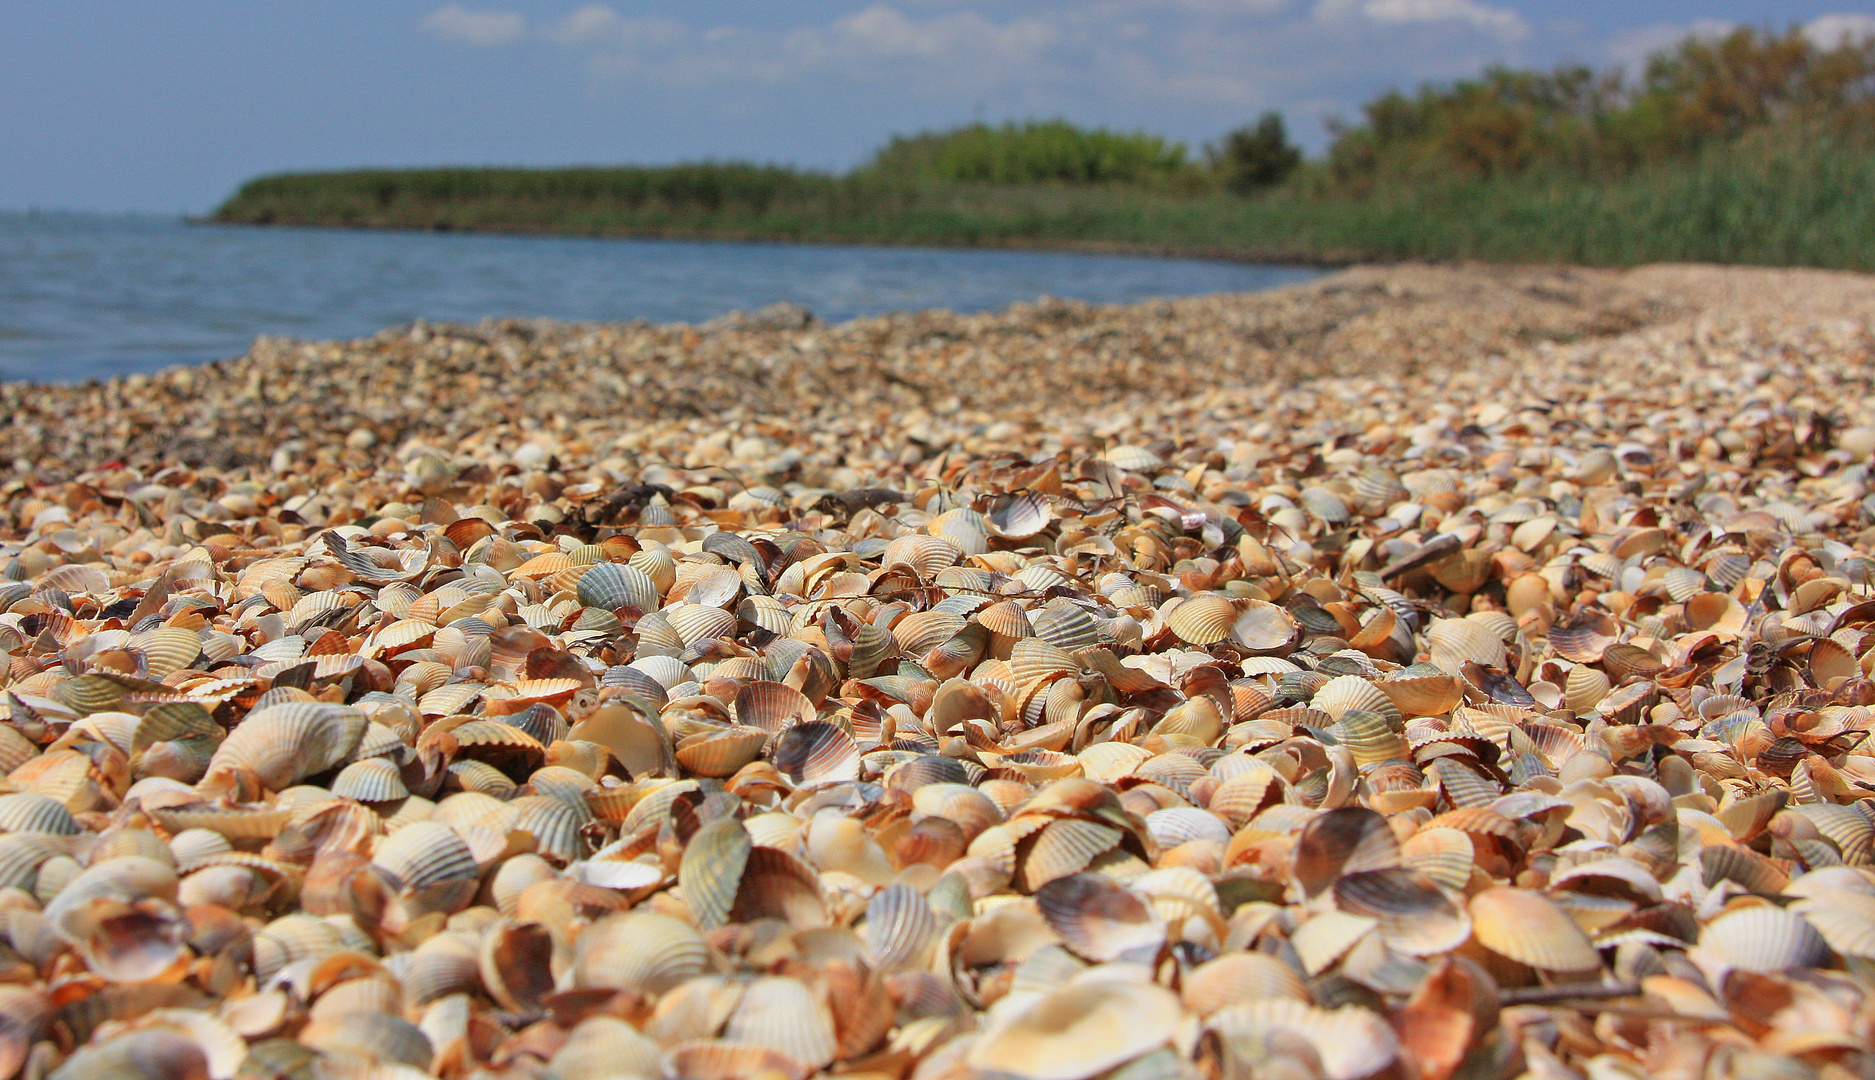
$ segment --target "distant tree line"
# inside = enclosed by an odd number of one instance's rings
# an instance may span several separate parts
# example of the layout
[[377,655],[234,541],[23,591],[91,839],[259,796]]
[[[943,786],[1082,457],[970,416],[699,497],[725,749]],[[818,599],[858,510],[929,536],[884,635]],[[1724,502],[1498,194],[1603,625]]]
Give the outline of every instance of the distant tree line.
[[1358,194],[1378,187],[1548,172],[1607,177],[1645,165],[1689,157],[1716,144],[1735,141],[1771,127],[1803,128],[1820,137],[1866,138],[1875,128],[1875,37],[1822,46],[1795,28],[1780,34],[1741,27],[1718,39],[1694,37],[1652,55],[1637,74],[1570,65],[1545,74],[1494,67],[1478,78],[1421,87],[1415,95],[1391,91],[1366,105],[1359,123],[1329,122],[1333,136],[1322,179],[1334,188]]
[[266,176],[245,183],[213,216],[227,222],[605,235],[943,244],[1070,245],[1275,259],[1484,258],[1625,265],[1662,259],[1875,268],[1875,41],[1816,42],[1801,33],[1740,29],[1722,37],[1689,39],[1655,54],[1636,73],[1568,65],[1545,73],[1493,68],[1474,78],[1382,94],[1350,121],[1330,121],[1327,153],[1305,160],[1278,114],[1266,113],[1190,154],[1184,144],[1150,132],[1081,127],[1062,119],[970,125],[894,138],[862,165],[843,174],[731,161],[644,167],[382,169]]

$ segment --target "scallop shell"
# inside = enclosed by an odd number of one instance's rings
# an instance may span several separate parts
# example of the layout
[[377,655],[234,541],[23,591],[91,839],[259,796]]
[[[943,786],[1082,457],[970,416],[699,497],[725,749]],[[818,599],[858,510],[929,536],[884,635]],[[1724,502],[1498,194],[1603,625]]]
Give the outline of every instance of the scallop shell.
[[1276,958],[1256,953],[1234,953],[1217,957],[1198,966],[1185,977],[1180,993],[1186,1008],[1207,1018],[1228,1006],[1268,998],[1282,998],[1312,1003],[1313,999],[1301,975]]
[[369,720],[364,712],[347,706],[294,701],[254,710],[221,743],[210,762],[209,773],[249,771],[267,790],[280,791],[348,759],[362,740]]
[[1268,998],[1223,1009],[1211,1017],[1206,1027],[1218,1033],[1229,1054],[1240,1055],[1246,1062],[1268,1057],[1298,1057],[1302,1048],[1311,1049],[1323,1080],[1360,1080],[1386,1070],[1400,1053],[1399,1037],[1380,1015],[1355,1005],[1326,1011],[1287,998]]
[[335,795],[366,802],[383,802],[402,798],[410,794],[396,765],[387,759],[375,757],[358,761],[345,767],[333,781],[332,790]]
[[1540,970],[1568,972],[1597,970],[1601,961],[1586,934],[1567,913],[1543,895],[1517,888],[1493,887],[1473,895],[1468,906],[1477,942],[1493,952]]
[[1318,690],[1309,702],[1311,708],[1327,713],[1332,719],[1339,721],[1349,710],[1359,710],[1380,715],[1385,718],[1390,727],[1401,723],[1403,719],[1400,710],[1389,696],[1376,684],[1358,676],[1346,675],[1332,679]]
[[1730,966],[1752,972],[1771,973],[1818,966],[1829,962],[1829,948],[1824,938],[1800,915],[1776,906],[1757,904],[1736,908],[1709,922],[1700,932],[1699,947],[1717,956]]
[[1237,608],[1227,597],[1213,593],[1200,593],[1180,601],[1164,617],[1166,626],[1182,640],[1195,645],[1208,646],[1223,640],[1231,635],[1239,619]]
[[82,831],[68,808],[59,801],[43,795],[24,792],[0,795],[0,832],[13,833],[39,833],[63,836],[74,836]]
[[582,605],[613,611],[629,608],[642,612],[653,612],[660,606],[660,591],[652,576],[637,566],[612,562],[596,563],[579,577],[577,589],[578,600]]
[[922,894],[904,883],[894,883],[873,894],[866,907],[863,939],[876,969],[890,971],[919,962],[933,945],[940,926],[939,917]]
[[417,893],[433,890],[450,890],[460,893],[460,882],[472,887],[479,874],[479,867],[469,847],[450,826],[433,821],[424,821],[408,825],[387,837],[377,848],[372,857],[373,864],[391,875],[394,886]]
[[821,1068],[833,1060],[837,1045],[833,1018],[825,1004],[801,981],[783,976],[759,976],[749,983],[723,1030],[723,1037],[730,1042],[767,1048],[810,1068]]
[[687,980],[704,974],[712,966],[710,949],[692,927],[669,916],[645,912],[607,914],[582,931],[576,943],[572,975],[574,986],[662,994]]
[[776,768],[800,785],[808,786],[837,781],[858,779],[860,759],[858,748],[852,737],[836,725],[827,722],[815,721],[796,725],[776,735],[772,759]]
[[679,883],[692,916],[700,928],[710,930],[726,923],[739,890],[752,845],[748,831],[739,820],[728,818],[711,822],[699,829],[685,849],[678,875]]
[[1341,910],[1375,919],[1377,929],[1389,947],[1409,955],[1426,956],[1450,951],[1464,942],[1471,932],[1471,920],[1462,908],[1453,902],[1430,876],[1402,867],[1346,873],[1332,885],[1335,902]]
[[966,1050],[965,1061],[976,1069],[1006,1073],[1029,1080],[1082,1080],[1129,1061],[1171,1040],[1180,1016],[1180,1002],[1171,992],[1150,983],[1082,981],[1076,980],[1001,1016]]

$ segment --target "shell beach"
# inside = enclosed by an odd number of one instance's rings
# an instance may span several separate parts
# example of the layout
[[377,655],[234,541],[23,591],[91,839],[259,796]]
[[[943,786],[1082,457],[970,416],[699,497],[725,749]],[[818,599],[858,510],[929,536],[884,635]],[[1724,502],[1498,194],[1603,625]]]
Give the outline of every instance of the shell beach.
[[1875,1057],[1875,278],[1817,272],[1656,266],[1634,270],[1360,267],[1293,290],[1104,308],[1048,300],[989,315],[907,314],[827,326],[780,311],[689,325],[417,324],[346,344],[262,340],[240,360],[78,386],[0,386],[0,1077],[313,1078],[497,1077],[1364,1080],[1860,1078]]

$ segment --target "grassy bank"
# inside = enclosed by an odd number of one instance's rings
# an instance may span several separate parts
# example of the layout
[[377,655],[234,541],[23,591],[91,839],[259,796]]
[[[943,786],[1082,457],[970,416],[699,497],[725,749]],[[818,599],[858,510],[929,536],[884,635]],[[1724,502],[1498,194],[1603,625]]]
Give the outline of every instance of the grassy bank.
[[214,213],[223,222],[637,236],[952,245],[1061,246],[1283,261],[1466,259],[1622,265],[1656,261],[1702,261],[1875,270],[1875,38],[1824,50],[1795,30],[1780,35],[1741,29],[1720,40],[1693,38],[1654,55],[1639,78],[1569,66],[1546,74],[1492,69],[1476,79],[1382,95],[1365,106],[1360,123],[1330,123],[1334,138],[1324,159],[1304,164],[1273,113],[1188,159],[1184,146],[1150,133],[1080,129],[1062,120],[983,125],[893,139],[865,165],[843,176],[739,163],[568,169],[425,169],[286,174],[251,180]]
[[999,185],[804,174],[704,166],[690,168],[684,187],[661,192],[644,177],[665,170],[419,170],[287,175],[251,181],[214,214],[224,222],[636,236],[952,245],[1056,245],[1287,261],[1470,259],[1622,265],[1654,261],[1704,261],[1875,270],[1875,150],[1840,140],[1767,139],[1712,147],[1689,159],[1643,166],[1611,180],[1535,174],[1390,188],[1359,196],[1279,188],[1248,200],[1222,193],[1182,194],[1115,185]]

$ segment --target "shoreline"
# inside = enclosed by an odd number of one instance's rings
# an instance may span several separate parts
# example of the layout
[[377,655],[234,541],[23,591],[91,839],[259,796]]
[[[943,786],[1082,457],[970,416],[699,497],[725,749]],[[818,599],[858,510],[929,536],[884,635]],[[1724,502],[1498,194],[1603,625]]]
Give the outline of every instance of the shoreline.
[[582,231],[516,226],[461,229],[448,226],[380,225],[287,220],[263,222],[233,221],[184,215],[183,224],[243,228],[291,228],[340,231],[429,233],[473,235],[562,237],[583,239],[660,240],[703,243],[950,250],[963,249],[1051,252],[1317,268],[1333,270],[1359,265],[1387,265],[1425,261],[1402,258],[1393,259],[1367,254],[1313,254],[1286,249],[1252,250],[1237,248],[1134,243],[1120,241],[1030,240],[939,240],[899,241],[858,238],[795,238],[757,232],[664,230]]
[[[235,361],[78,387],[1,386],[0,635],[0,825],[13,941],[0,1070],[15,1062],[203,1075],[255,1068],[451,1074],[542,1065],[558,1076],[988,1076],[1249,1075],[1276,1049],[1300,1077],[1517,1071],[1516,1052],[1585,1074],[1661,1048],[1586,1018],[1608,1012],[1670,1020],[1675,1060],[1732,1060],[1778,1075],[1863,1075],[1875,992],[1855,973],[1875,930],[1867,801],[1875,771],[1875,275],[1678,265],[1608,269],[1364,266],[1279,291],[1106,307],[1051,300],[969,317],[927,310],[820,325],[414,324],[347,343],[265,339]],[[164,1008],[110,1022],[69,999],[75,985],[122,1002],[160,990]]]

